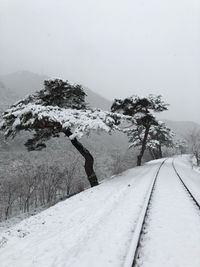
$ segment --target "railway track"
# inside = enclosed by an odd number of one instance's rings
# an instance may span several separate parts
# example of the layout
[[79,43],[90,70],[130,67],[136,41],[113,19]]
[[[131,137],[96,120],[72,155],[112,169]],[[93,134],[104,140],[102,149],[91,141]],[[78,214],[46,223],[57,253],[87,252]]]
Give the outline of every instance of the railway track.
[[200,209],[200,203],[198,203],[198,202],[194,196],[191,191],[185,183],[181,177],[175,166],[175,160],[173,160],[172,163],[173,168],[176,174],[184,188],[187,192],[193,201],[196,207],[198,207],[199,211]]
[[[165,163],[167,160],[166,158],[161,164],[159,167],[155,177],[152,184],[151,185],[144,204],[135,229],[133,238],[127,255],[123,267],[136,267],[137,263],[141,256],[140,255],[140,250],[142,246],[143,237],[147,231],[147,220],[149,217],[149,211],[151,207],[152,199],[154,194],[156,183],[158,177],[162,167]],[[193,202],[196,207],[200,210],[200,205],[190,190],[181,177],[175,166],[174,159],[172,162],[172,166],[175,172],[175,173],[185,190],[188,194],[190,198]]]
[[145,202],[143,206],[142,211],[140,215],[134,232],[134,236],[131,243],[128,253],[126,257],[125,262],[123,267],[132,267],[136,266],[136,262],[139,257],[139,249],[141,245],[141,243],[142,237],[146,229],[146,220],[148,216],[149,211],[153,195],[153,193],[155,189],[156,182],[159,175],[161,169],[167,159],[165,159],[160,165],[154,178],[147,195]]

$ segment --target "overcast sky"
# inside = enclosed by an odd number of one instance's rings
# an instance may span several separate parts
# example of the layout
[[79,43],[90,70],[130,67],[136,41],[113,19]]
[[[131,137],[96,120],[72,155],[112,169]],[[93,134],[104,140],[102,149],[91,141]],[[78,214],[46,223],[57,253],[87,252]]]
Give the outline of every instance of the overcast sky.
[[171,104],[170,111],[164,115],[169,119],[182,120],[192,120],[200,123],[200,0],[194,0],[55,0],[0,0],[0,74],[23,70],[27,70],[56,77],[61,77],[84,85],[110,99],[129,96],[135,94],[145,95],[150,93],[161,94]]

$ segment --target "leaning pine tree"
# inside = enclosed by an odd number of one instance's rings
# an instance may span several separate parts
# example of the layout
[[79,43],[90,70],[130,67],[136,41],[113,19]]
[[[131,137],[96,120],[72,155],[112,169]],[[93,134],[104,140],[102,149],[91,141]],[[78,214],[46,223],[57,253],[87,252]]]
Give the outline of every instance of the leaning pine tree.
[[120,112],[125,115],[131,116],[133,120],[133,124],[129,127],[123,131],[127,133],[131,146],[139,147],[139,153],[137,157],[137,165],[140,166],[142,162],[142,159],[148,143],[150,136],[150,132],[152,127],[158,126],[158,122],[155,117],[153,113],[158,113],[167,110],[167,105],[162,99],[160,95],[158,96],[150,95],[147,97],[142,97],[134,96],[127,98],[123,100],[119,99],[115,99],[115,100],[111,108],[111,112]]
[[163,150],[162,152],[163,147],[168,148],[172,148],[175,146],[175,142],[174,139],[175,135],[172,130],[165,125],[166,124],[161,121],[158,121],[158,124],[150,128],[149,137],[147,143],[147,147],[153,159],[158,159],[163,157]]
[[53,80],[45,80],[43,89],[31,95],[11,106],[3,115],[3,120],[1,124],[1,129],[5,131],[5,137],[14,137],[21,131],[31,131],[33,134],[31,139],[28,139],[25,145],[29,151],[34,150],[40,150],[46,147],[45,141],[46,141],[53,137],[58,137],[62,134],[69,138],[72,144],[85,159],[85,163],[84,168],[91,186],[95,186],[98,185],[98,180],[93,167],[94,163],[94,159],[89,150],[85,148],[79,140],[84,134],[89,134],[91,130],[102,130],[110,133],[112,129],[117,129],[118,119],[122,118],[122,116],[118,114],[113,114],[109,112],[105,112],[100,110],[92,110],[87,107],[85,100],[86,95],[81,85],[73,85],[66,81],[58,79]]
[[[157,159],[162,158],[163,155],[162,150],[163,147],[167,148],[171,148],[174,147],[174,134],[171,129],[166,126],[163,122],[159,121],[158,122],[151,126],[149,132],[148,137],[146,143],[146,149],[148,149],[153,159]],[[141,147],[142,145],[143,137],[145,133],[145,128],[140,126],[138,126],[133,129],[129,129],[126,131],[129,138],[130,143],[130,147]]]

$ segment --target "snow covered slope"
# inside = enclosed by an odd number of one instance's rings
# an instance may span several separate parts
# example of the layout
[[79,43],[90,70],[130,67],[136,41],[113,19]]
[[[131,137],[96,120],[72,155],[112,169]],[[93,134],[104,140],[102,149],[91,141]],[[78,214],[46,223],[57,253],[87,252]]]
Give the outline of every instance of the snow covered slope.
[[[142,167],[138,167],[127,171],[117,177],[113,177],[99,185],[98,187],[89,189],[67,200],[60,203],[37,215],[25,220],[6,231],[0,234],[0,267],[67,267],[105,267],[110,266],[114,267],[123,266],[124,262],[133,237],[135,228],[148,192],[157,171],[162,161],[158,160],[149,163]],[[156,211],[153,218],[157,223],[156,216],[162,213],[159,202],[166,203],[165,210],[171,210],[169,205],[174,205],[171,213],[176,217],[176,212],[183,212],[179,218],[186,218],[189,213],[192,223],[189,224],[196,228],[190,230],[194,232],[197,228],[199,232],[193,241],[188,234],[189,230],[186,231],[187,235],[187,240],[190,244],[194,241],[190,251],[184,256],[186,257],[190,252],[194,258],[187,259],[187,263],[191,261],[191,266],[195,267],[199,266],[200,258],[196,253],[200,252],[197,243],[200,239],[200,215],[199,218],[199,226],[194,224],[197,223],[198,213],[193,216],[192,203],[187,199],[187,195],[183,193],[181,188],[172,174],[171,159],[165,166],[158,181],[158,186],[159,190],[155,195],[157,206],[153,207]],[[148,260],[156,253],[150,245],[147,248],[145,257],[144,266],[158,267],[163,266],[170,267],[181,266],[190,266],[185,264],[179,265],[182,257],[180,253],[185,245],[177,242],[179,246],[173,258],[168,255],[170,262],[163,262],[163,258],[159,260],[162,265],[153,265]],[[200,183],[196,182],[200,178],[198,173],[192,170],[189,164],[188,157],[176,158],[177,169],[181,171],[188,183],[195,184],[195,189],[200,191]],[[184,203],[178,202],[174,204],[172,200],[176,202],[176,198],[167,200],[174,186],[175,193],[177,187],[183,196],[179,194],[178,201],[182,198],[187,203],[186,207],[190,211],[184,210]],[[159,238],[162,239],[163,232],[162,225],[158,225]],[[170,219],[167,213],[165,217],[159,218],[158,223]],[[181,227],[182,231],[187,226],[183,221]],[[182,206],[182,211],[176,210],[176,206]],[[171,225],[177,218],[171,218]],[[151,224],[151,228],[155,233],[155,227]],[[151,231],[150,236],[150,242],[153,237]],[[187,174],[192,174],[191,179]],[[163,234],[167,238],[167,232]],[[173,265],[177,258],[177,264]],[[173,236],[174,233],[168,232]]]
[[19,224],[7,231],[1,234],[1,242],[0,257],[1,267],[11,266],[20,267],[28,267],[32,266],[43,267],[54,266],[58,267],[71,266],[120,266],[126,253],[135,222],[140,211],[143,200],[150,183],[158,168],[157,164],[133,169],[126,172],[122,176],[115,177],[95,188],[90,189],[56,205],[37,215],[23,221]]

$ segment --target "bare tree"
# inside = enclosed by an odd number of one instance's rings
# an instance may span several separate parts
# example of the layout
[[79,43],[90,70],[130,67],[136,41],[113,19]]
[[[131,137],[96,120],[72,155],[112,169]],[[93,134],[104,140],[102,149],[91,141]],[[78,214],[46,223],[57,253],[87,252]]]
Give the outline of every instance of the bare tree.
[[14,181],[11,179],[7,180],[2,181],[1,186],[1,205],[3,206],[4,218],[7,220],[12,213],[12,209],[14,202],[18,199],[19,193],[20,188],[16,180]]
[[191,132],[185,137],[188,143],[188,146],[191,152],[195,157],[197,165],[199,166],[200,164],[200,130],[196,129],[195,129]]
[[4,220],[21,213],[27,213],[31,212],[36,208],[50,206],[58,201],[83,190],[85,185],[80,180],[82,179],[82,175],[77,157],[71,157],[72,159],[68,166],[56,163],[48,162],[37,165],[36,162],[25,161],[23,164],[19,165],[11,171],[11,170],[6,173],[6,178],[1,177],[0,188],[0,219]]

